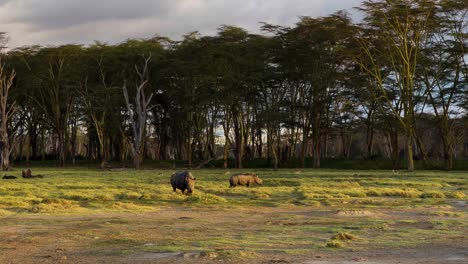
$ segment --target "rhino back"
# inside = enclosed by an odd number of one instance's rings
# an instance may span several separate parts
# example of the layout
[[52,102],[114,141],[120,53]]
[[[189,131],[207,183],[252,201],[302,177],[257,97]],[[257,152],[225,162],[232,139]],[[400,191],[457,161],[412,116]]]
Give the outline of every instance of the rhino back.
[[186,178],[187,172],[185,171],[181,171],[183,172],[178,172],[174,173],[171,177],[171,184],[174,186],[180,186],[184,185],[185,181],[185,176]]
[[252,183],[253,183],[254,180],[252,176],[247,174],[236,175],[237,180],[237,184],[242,185],[246,185]]

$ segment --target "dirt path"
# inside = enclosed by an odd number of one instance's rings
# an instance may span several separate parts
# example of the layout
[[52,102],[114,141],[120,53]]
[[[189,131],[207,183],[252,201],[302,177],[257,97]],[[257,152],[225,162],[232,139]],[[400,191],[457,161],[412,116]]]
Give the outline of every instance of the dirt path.
[[[353,211],[321,210],[292,206],[277,208],[266,207],[246,208],[215,208],[165,207],[153,212],[90,215],[84,216],[13,216],[1,218],[0,237],[0,263],[175,263],[306,263],[310,264],[353,263],[468,263],[468,243],[465,208],[453,208],[450,214],[433,216],[431,208]],[[345,248],[331,249],[324,246],[336,230],[350,230],[361,236],[356,242],[344,242]],[[458,211],[464,214],[453,217]],[[436,223],[444,223],[441,228]],[[432,232],[434,237],[427,236]]]

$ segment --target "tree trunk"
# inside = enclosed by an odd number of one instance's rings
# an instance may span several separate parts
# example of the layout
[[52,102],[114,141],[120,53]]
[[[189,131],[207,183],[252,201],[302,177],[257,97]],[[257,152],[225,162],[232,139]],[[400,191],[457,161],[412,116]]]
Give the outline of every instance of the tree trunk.
[[446,170],[452,170],[453,168],[453,152],[450,147],[449,149],[446,149],[445,152],[444,157],[445,155],[445,164]]
[[226,137],[225,142],[223,153],[223,159],[224,161],[223,168],[226,169],[228,168],[229,149],[230,142],[229,137]]
[[445,166],[446,170],[452,170],[453,168],[453,149],[450,143],[449,144],[449,140],[447,137],[447,133],[446,135],[442,137],[443,146],[444,150],[444,154]]
[[411,132],[408,132],[407,135],[407,143],[406,141],[407,147],[407,167],[408,171],[414,171],[415,167],[414,168],[413,147],[413,137]]
[[229,137],[230,127],[230,120],[229,111],[227,107],[226,106],[225,113],[223,128],[225,140],[224,148],[223,152],[224,166],[223,164],[224,169],[227,169],[229,164],[228,163],[229,155],[230,141]]
[[308,135],[309,131],[308,126],[307,124],[303,129],[303,136],[300,160],[300,164],[303,169],[305,166],[305,161],[308,147],[309,141]]
[[106,149],[105,144],[106,146],[105,142],[100,142],[99,147],[100,145],[100,157],[101,161],[100,166],[101,169],[105,169],[106,168],[108,164],[107,165],[108,157],[108,151]]
[[347,149],[347,141],[346,128],[342,128],[341,130],[342,152],[342,157],[346,157],[348,156]]
[[320,128],[321,130],[320,123],[320,115],[321,114],[317,113],[314,115],[312,131],[313,142],[312,143],[313,147],[312,152],[313,150],[313,167],[316,168],[320,168],[321,158],[321,133]]
[[46,150],[45,135],[45,130],[42,126],[41,129],[41,142],[40,140],[41,148],[41,160],[44,161],[45,161]]
[[214,130],[215,122],[217,114],[213,114],[212,119],[210,126],[209,135],[209,149],[208,147],[209,155],[209,159],[212,159],[217,158],[215,152],[216,145],[215,144],[215,139]]
[[2,129],[1,132],[0,140],[1,148],[1,167],[3,171],[8,171],[10,167],[10,146],[7,132]]
[[66,161],[66,147],[65,136],[61,133],[60,132],[58,136],[59,150],[59,155],[58,160],[59,158],[59,164],[61,167],[65,167]]
[[[313,167],[316,168],[320,168],[321,164],[321,144],[320,135],[317,134],[313,136]],[[319,132],[316,132],[313,134],[317,133]]]
[[31,154],[32,152],[32,159],[37,159],[38,153],[38,136],[36,124],[35,124],[33,125],[32,125],[29,132],[30,140]]
[[390,141],[392,154],[393,168],[394,169],[400,169],[400,157],[399,153],[400,151],[399,142],[399,138],[398,131],[395,129],[394,131],[390,131]]
[[133,166],[136,167],[134,168],[138,170],[140,169],[141,159],[141,155],[139,151],[138,151],[134,153],[133,154]]
[[148,82],[148,65],[151,59],[151,55],[147,56],[149,57],[144,57],[145,61],[143,69],[140,71],[136,65],[135,66],[136,71],[140,79],[139,85],[136,85],[135,103],[132,109],[132,105],[130,102],[127,89],[126,84],[123,85],[123,92],[127,110],[131,117],[130,122],[132,126],[133,134],[132,146],[133,162],[136,169],[139,169],[142,156],[141,155],[142,147],[144,147],[145,136],[146,132],[146,125],[148,112],[150,112],[154,106],[149,106],[152,102],[153,94],[152,92],[147,98],[145,95],[145,89],[144,89]]
[[278,154],[277,147],[273,146],[272,147],[272,152],[273,162],[273,166],[274,170],[277,170],[278,168]]
[[191,136],[189,133],[187,141],[187,150],[186,150],[187,152],[186,155],[187,153],[188,168],[192,168],[192,147]]
[[258,143],[257,148],[257,153],[260,158],[263,158],[263,144],[262,131],[260,126],[258,126],[256,134]]
[[242,168],[242,164],[243,152],[242,150],[243,146],[243,140],[242,129],[240,121],[241,121],[239,115],[238,111],[235,111],[233,114],[234,127],[235,143],[235,150],[236,168]]
[[10,89],[12,86],[16,74],[13,70],[8,76],[4,69],[4,65],[0,60],[0,109],[1,119],[0,136],[1,158],[1,169],[5,171],[9,170],[10,166],[10,156],[11,152],[10,145],[10,141],[8,133],[8,122],[12,117],[16,110],[16,104],[14,103],[10,105],[8,98]]
[[77,142],[77,126],[76,119],[75,119],[72,125],[71,144],[71,152],[72,164],[75,165],[76,165],[76,160]]
[[323,137],[324,138],[323,141],[323,148],[324,148],[323,152],[323,156],[324,158],[328,158],[329,156],[329,152],[328,154],[329,150],[328,145],[329,136],[328,132],[326,132]]
[[[367,158],[371,158],[373,154],[373,150],[374,134],[374,128],[370,117],[367,119],[366,130],[366,139],[367,151],[366,156]],[[368,114],[370,115],[370,113]]]
[[423,161],[427,161],[428,159],[426,150],[421,138],[423,138],[416,135],[415,138],[414,136],[418,149],[419,149],[419,153],[420,157]]
[[30,142],[31,140],[29,135],[27,135],[26,138],[26,143],[24,144],[26,148],[26,155],[25,153],[26,159],[26,166],[30,167]]

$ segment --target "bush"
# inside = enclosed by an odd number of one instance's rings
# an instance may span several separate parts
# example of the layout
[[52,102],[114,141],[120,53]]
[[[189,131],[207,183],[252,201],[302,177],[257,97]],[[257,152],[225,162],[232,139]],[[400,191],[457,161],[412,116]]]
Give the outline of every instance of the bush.
[[340,240],[344,241],[353,240],[357,240],[358,238],[358,237],[352,234],[345,232],[340,232],[331,238],[333,239],[331,240]]
[[341,242],[337,240],[329,240],[331,241],[327,242],[326,246],[330,248],[340,248],[344,247],[344,244]]
[[450,193],[446,193],[446,195],[448,198],[457,199],[462,199],[466,198],[466,197],[465,193],[461,192],[448,192]]

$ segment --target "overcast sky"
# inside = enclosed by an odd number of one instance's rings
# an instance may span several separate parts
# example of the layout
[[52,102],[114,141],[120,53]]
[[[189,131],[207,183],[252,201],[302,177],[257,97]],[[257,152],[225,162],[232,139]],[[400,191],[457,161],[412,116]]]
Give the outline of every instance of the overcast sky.
[[57,45],[71,43],[89,44],[97,40],[112,43],[120,42],[128,38],[139,38],[150,37],[156,34],[177,39],[185,33],[197,30],[204,34],[214,34],[219,26],[223,24],[241,26],[252,32],[258,31],[260,21],[283,25],[292,25],[297,21],[299,16],[324,16],[342,9],[349,9],[358,5],[362,0],[0,0],[0,31],[6,32],[10,38],[9,47],[12,48],[27,45],[39,44],[44,45]]

